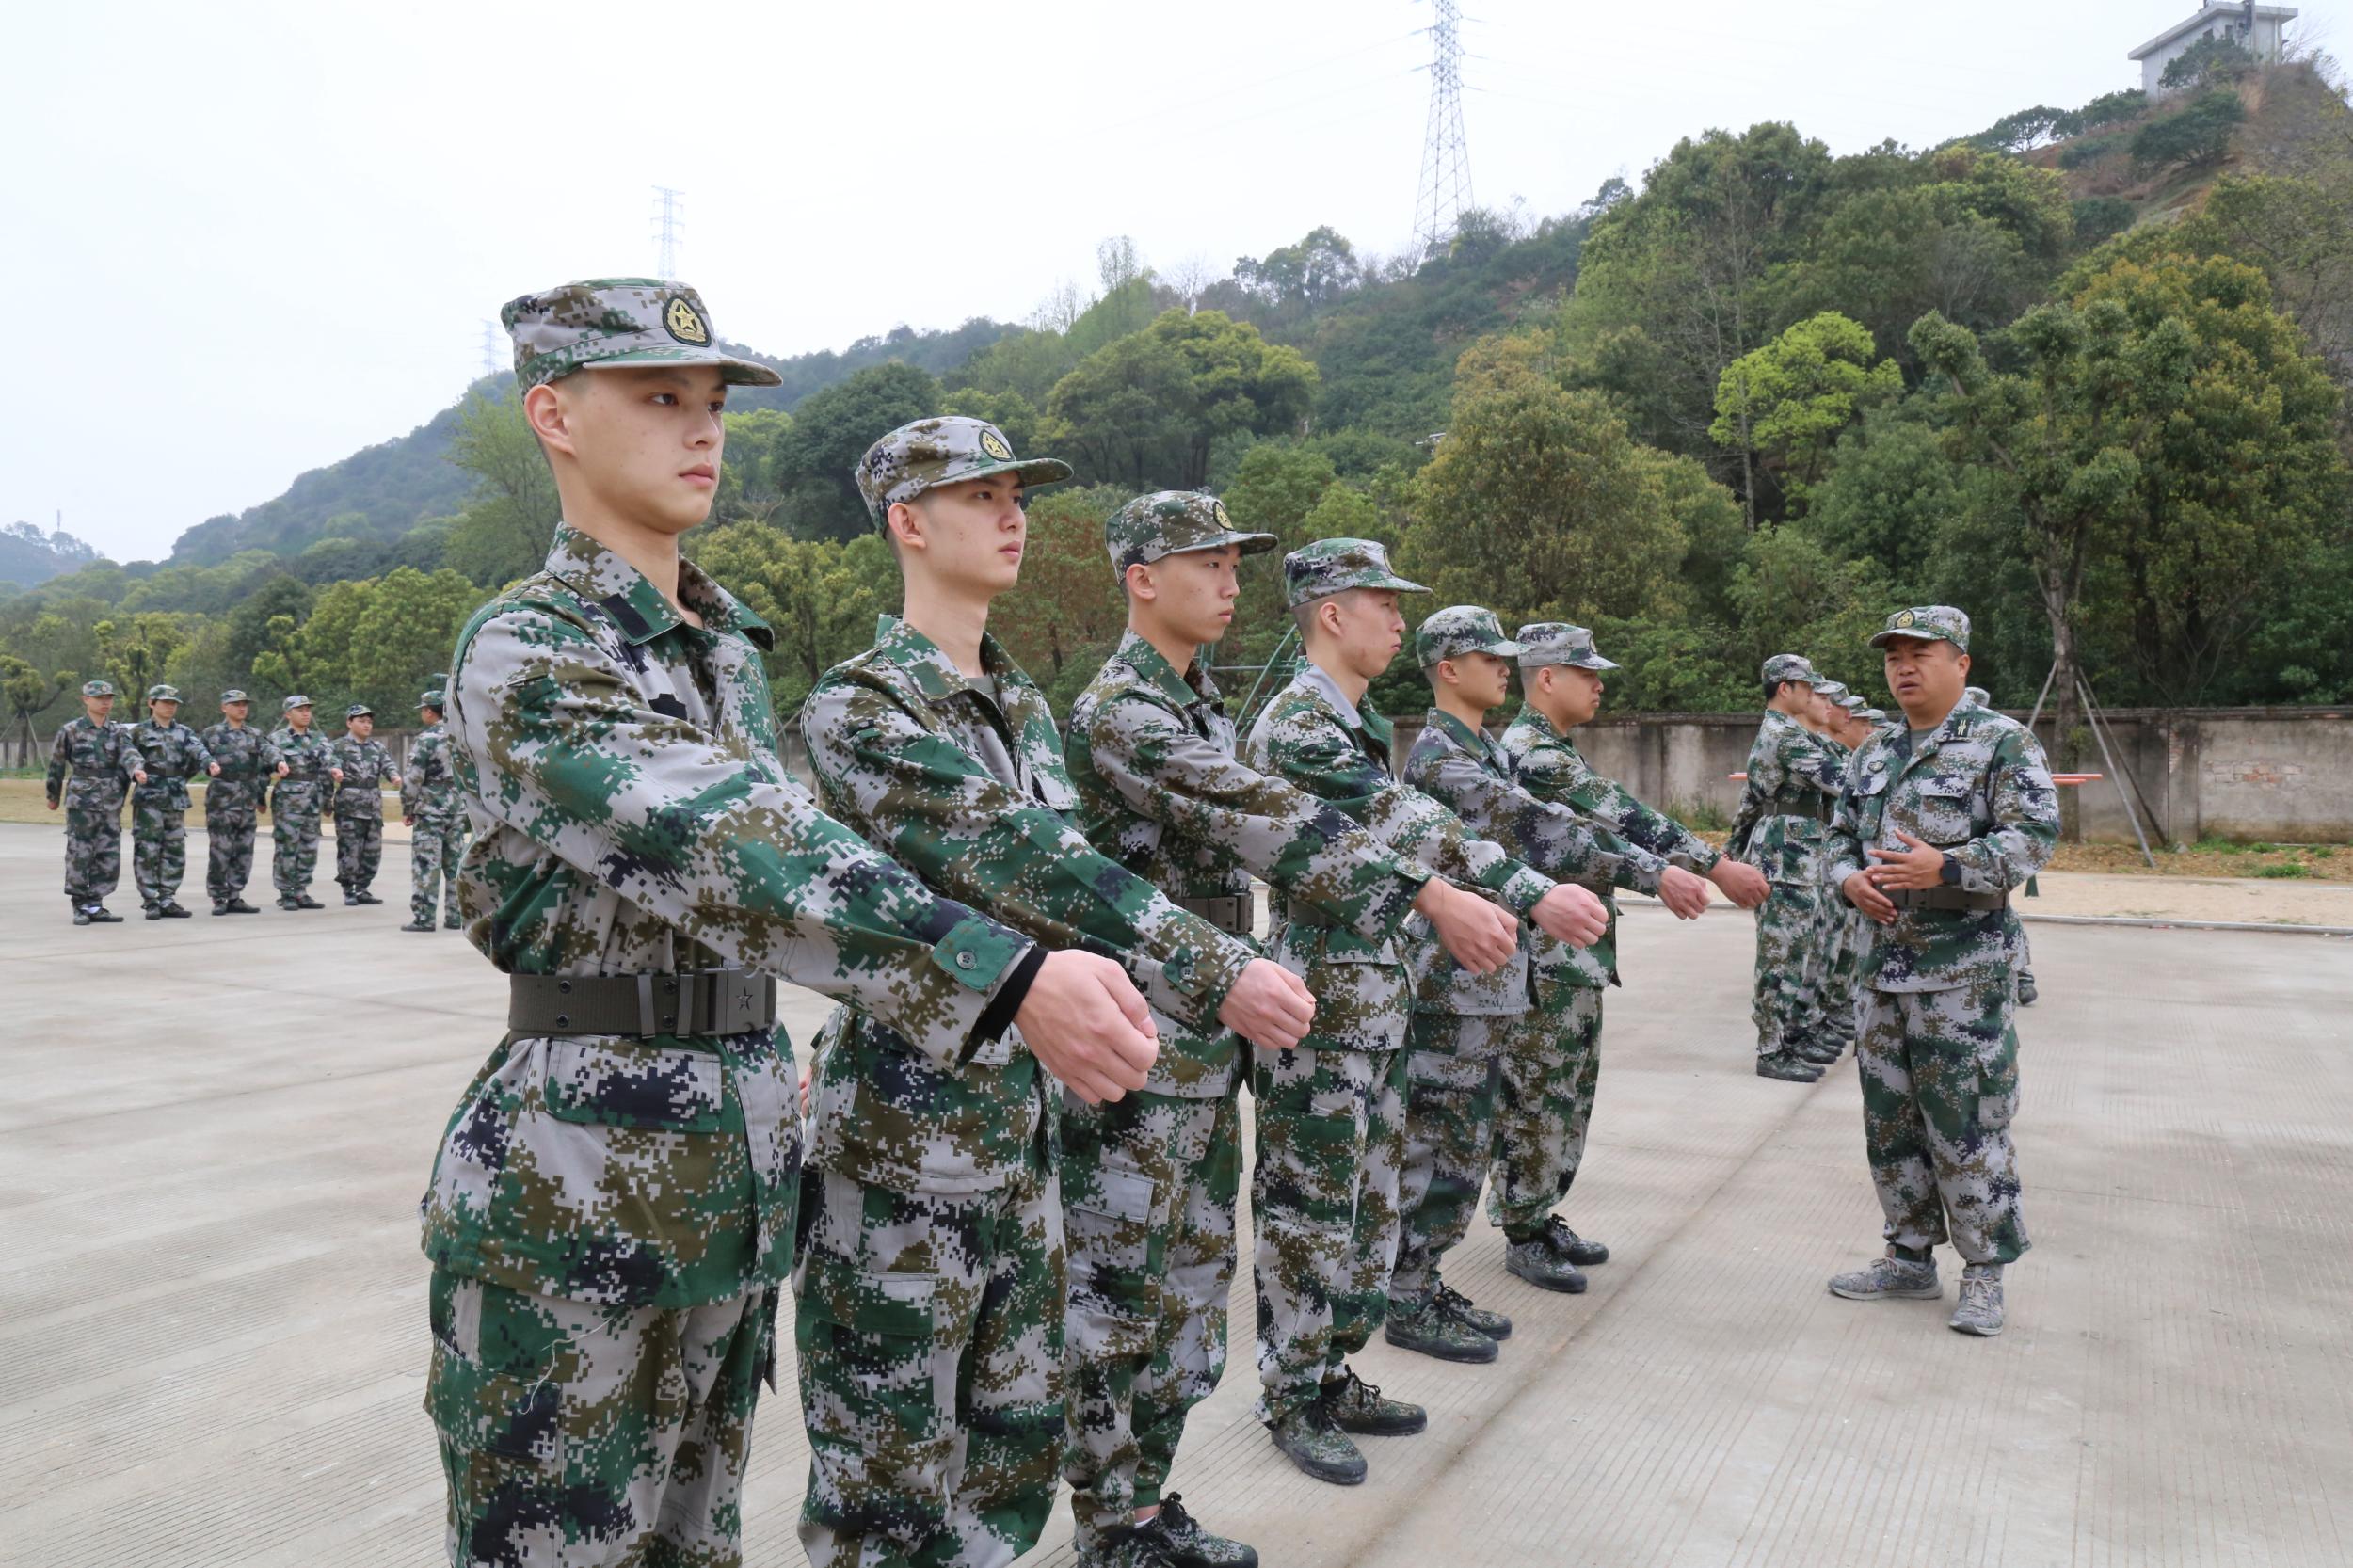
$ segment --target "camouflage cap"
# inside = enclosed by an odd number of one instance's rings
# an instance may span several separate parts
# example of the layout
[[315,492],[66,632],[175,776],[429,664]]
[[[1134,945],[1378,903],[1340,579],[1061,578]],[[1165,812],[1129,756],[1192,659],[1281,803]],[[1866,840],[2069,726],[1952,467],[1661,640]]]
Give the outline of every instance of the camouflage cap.
[[1425,670],[1445,660],[1474,652],[1487,653],[1505,659],[1517,658],[1523,651],[1520,643],[1505,637],[1497,616],[1490,610],[1469,604],[1441,608],[1424,620],[1415,635],[1417,661]]
[[724,381],[732,385],[775,386],[782,381],[777,371],[722,352],[698,294],[684,283],[644,278],[577,280],[512,300],[502,308],[501,320],[515,343],[515,373],[519,389],[526,391],[583,369],[655,364],[709,364],[720,367]]
[[1762,664],[1761,677],[1763,681],[1776,685],[1792,680],[1802,681],[1818,690],[1825,682],[1804,656],[1789,653],[1769,656]]
[[1874,726],[1888,723],[1888,714],[1881,709],[1873,707],[1865,710],[1861,716]]
[[109,680],[100,679],[87,680],[81,687],[81,694],[86,696],[112,696],[116,695],[115,689]]
[[1816,691],[1834,704],[1843,704],[1850,694],[1849,688],[1842,683],[1823,680],[1815,686]]
[[1517,639],[1521,647],[1519,661],[1524,669],[1559,664],[1596,671],[1619,668],[1618,664],[1597,654],[1592,632],[1565,621],[1525,624],[1518,629]]
[[1869,706],[1867,699],[1856,695],[1849,695],[1836,700],[1839,706],[1850,714],[1860,716],[1867,711]]
[[420,710],[429,707],[437,711],[444,711],[446,707],[444,694],[437,690],[423,693],[415,705]]
[[1056,458],[1017,459],[1001,429],[983,420],[961,416],[939,416],[912,422],[892,431],[872,444],[859,460],[854,475],[862,497],[878,529],[890,504],[909,501],[930,488],[1013,472],[1025,486],[1049,484],[1070,477],[1071,466]]
[[1245,556],[1273,549],[1279,542],[1275,535],[1237,531],[1223,502],[1204,492],[1164,490],[1134,498],[1117,510],[1106,522],[1106,547],[1115,571],[1123,574],[1129,565],[1150,563],[1171,554],[1238,545]]
[[1906,638],[1927,641],[1950,641],[1963,653],[1968,651],[1971,621],[1965,613],[1952,606],[1931,605],[1907,608],[1890,616],[1883,629],[1869,639],[1869,646],[1881,648],[1891,640]]
[[281,712],[290,712],[299,708],[308,708],[312,706],[312,699],[305,695],[290,694],[281,699]]
[[373,710],[365,704],[355,702],[347,707],[345,715],[347,720],[362,716],[373,717]]
[[222,692],[218,700],[223,705],[233,703],[249,703],[250,698],[242,689],[231,688]]
[[182,698],[179,690],[170,684],[160,682],[150,686],[146,694],[146,700],[150,702],[164,701],[180,702]]
[[1408,592],[1428,592],[1427,587],[1398,576],[1390,566],[1384,547],[1375,541],[1354,538],[1335,538],[1317,541],[1284,556],[1287,604],[1292,608],[1351,589],[1365,588]]

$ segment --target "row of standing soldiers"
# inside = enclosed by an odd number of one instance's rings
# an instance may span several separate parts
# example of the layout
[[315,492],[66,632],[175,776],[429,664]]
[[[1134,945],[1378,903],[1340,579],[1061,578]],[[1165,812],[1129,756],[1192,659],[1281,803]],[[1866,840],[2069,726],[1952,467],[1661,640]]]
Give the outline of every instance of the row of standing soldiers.
[[[1143,496],[1110,520],[1105,546],[1128,600],[1129,632],[1060,732],[1039,691],[985,630],[990,601],[1018,584],[1028,488],[1070,476],[977,419],[919,420],[870,447],[855,477],[907,584],[871,649],[822,676],[802,712],[818,802],[776,760],[761,619],[675,551],[717,486],[727,386],[776,384],[774,371],[727,355],[694,290],[639,278],[571,283],[507,305],[521,410],[549,456],[567,517],[542,571],[501,593],[462,632],[449,686],[452,756],[480,835],[460,873],[470,937],[510,977],[509,1031],[453,1110],[422,1207],[433,1352],[425,1402],[440,1442],[452,1562],[737,1561],[752,1412],[774,1370],[780,1290],[790,1282],[809,1466],[800,1534],[812,1564],[1004,1564],[1035,1544],[1067,1480],[1082,1563],[1246,1568],[1257,1554],[1208,1529],[1167,1486],[1188,1413],[1224,1371],[1247,1083],[1257,1116],[1253,1205],[1259,1420],[1291,1464],[1334,1483],[1365,1479],[1359,1436],[1421,1432],[1427,1412],[1365,1383],[1348,1363],[1374,1333],[1446,1360],[1492,1361],[1511,1321],[1447,1286],[1438,1265],[1491,1176],[1518,1276],[1563,1291],[1607,1252],[1554,1219],[1590,1079],[1613,914],[1596,888],[1639,888],[1692,915],[1705,878],[1748,904],[1763,880],[1660,819],[1626,831],[1552,717],[1499,743],[1477,726],[1497,665],[1548,688],[1605,666],[1579,628],[1545,623],[1511,639],[1477,606],[1433,616],[1420,647],[1438,709],[1398,778],[1388,726],[1363,699],[1403,642],[1397,579],[1378,543],[1325,539],[1283,561],[1307,661],[1241,738],[1208,672],[1247,555],[1273,547],[1205,494]],[[1907,784],[1858,808],[1847,896],[1881,924],[1874,983],[1919,974],[1945,936],[1941,909],[1897,910],[1924,872],[1880,839],[1921,827],[1951,840],[1968,894],[2032,859],[2033,824],[1987,856]],[[835,997],[796,1116],[792,1045],[775,1028],[776,978]],[[1866,1029],[1866,1057],[1892,1063],[1936,1017],[1899,1001]],[[1923,1165],[1907,1215],[1980,1201],[1978,1165],[1949,1186]],[[1986,738],[1964,714],[1936,743],[1953,764]],[[1920,1265],[1892,1253],[1888,1294],[1926,1293]],[[1536,1112],[1481,1133],[1481,1094]],[[1254,876],[1276,900],[1264,948],[1252,939]]]
[[[391,751],[373,736],[373,712],[362,703],[347,709],[345,735],[330,740],[313,728],[314,704],[297,693],[282,699],[280,727],[266,733],[249,724],[250,697],[240,689],[222,692],[219,722],[200,732],[178,720],[182,694],[162,682],[147,690],[148,718],[131,726],[112,721],[115,688],[103,679],[82,686],[83,717],[60,727],[52,746],[46,784],[49,808],[66,812],[65,890],[76,926],[119,922],[104,904],[120,880],[122,810],[126,793],[131,801],[134,878],[147,920],[188,918],[176,897],[184,874],[191,779],[205,779],[204,820],[209,844],[206,887],[215,917],[260,912],[242,897],[250,877],[261,810],[266,799],[273,828],[272,877],[282,910],[323,908],[310,894],[324,819],[336,823],[337,872],[346,905],[381,904],[369,890],[382,858],[382,786],[396,774]],[[436,888],[443,889],[446,924],[456,928],[456,870],[466,830],[440,725],[442,696],[426,692],[417,706],[425,724],[400,776],[403,815],[412,827],[412,929],[431,930]]]

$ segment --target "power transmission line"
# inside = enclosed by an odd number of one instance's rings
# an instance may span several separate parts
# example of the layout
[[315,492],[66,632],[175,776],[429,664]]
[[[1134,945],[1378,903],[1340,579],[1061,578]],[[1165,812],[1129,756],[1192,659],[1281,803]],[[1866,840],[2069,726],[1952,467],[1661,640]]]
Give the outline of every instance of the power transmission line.
[[480,347],[481,364],[480,375],[485,376],[495,376],[501,368],[501,363],[497,342],[497,325],[487,317],[480,321],[481,333]]
[[1432,87],[1414,236],[1425,258],[1450,239],[1462,212],[1474,205],[1462,114],[1460,9],[1457,0],[1433,0],[1435,15],[1430,33],[1433,39]]
[[655,197],[654,232],[658,244],[657,276],[664,280],[677,278],[677,252],[684,223],[683,193],[676,188],[657,185],[653,189]]

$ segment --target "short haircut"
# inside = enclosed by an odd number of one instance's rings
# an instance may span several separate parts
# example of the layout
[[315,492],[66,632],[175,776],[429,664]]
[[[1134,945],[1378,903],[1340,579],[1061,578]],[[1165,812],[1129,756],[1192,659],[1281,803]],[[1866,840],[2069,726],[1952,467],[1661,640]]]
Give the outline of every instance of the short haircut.
[[1769,703],[1778,698],[1783,686],[1791,682],[1785,680],[1767,679],[1763,681],[1763,693],[1765,700]]

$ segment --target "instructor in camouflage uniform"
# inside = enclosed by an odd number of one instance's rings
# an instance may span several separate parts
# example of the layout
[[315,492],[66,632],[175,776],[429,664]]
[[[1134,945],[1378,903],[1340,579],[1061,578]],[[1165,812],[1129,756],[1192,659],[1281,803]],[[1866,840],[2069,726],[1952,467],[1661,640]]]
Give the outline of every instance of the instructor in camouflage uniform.
[[[1502,1314],[1483,1311],[1442,1283],[1439,1261],[1467,1232],[1496,1144],[1496,1104],[1506,1062],[1556,1055],[1562,1041],[1531,1014],[1528,943],[1497,974],[1467,975],[1417,939],[1407,955],[1418,981],[1407,1054],[1408,1103],[1401,1244],[1390,1287],[1385,1335],[1390,1343],[1451,1361],[1490,1362],[1512,1324]],[[1570,807],[1538,797],[1513,781],[1508,757],[1483,727],[1484,714],[1508,699],[1512,660],[1523,653],[1488,609],[1465,605],[1437,610],[1417,631],[1416,650],[1434,700],[1402,771],[1403,781],[1451,809],[1468,828],[1545,874],[1583,887],[1609,909],[1609,889],[1621,886],[1657,894],[1680,917],[1696,918],[1707,905],[1706,887],[1695,876],[1588,822]],[[1555,1241],[1549,1210],[1566,1184],[1546,1183],[1540,1205],[1512,1194],[1506,1259],[1508,1271],[1545,1288],[1576,1290],[1584,1285],[1572,1259]],[[1506,1169],[1516,1176],[1559,1144],[1548,1139],[1546,1150],[1526,1149]],[[1514,1095],[1515,1124],[1526,1123],[1526,1106]],[[1549,943],[1572,954],[1593,951]],[[1533,1029],[1539,1043],[1519,1043]]]
[[[1552,1209],[1567,1196],[1580,1168],[1597,1088],[1605,995],[1620,983],[1615,962],[1616,906],[1611,885],[1588,883],[1603,898],[1610,924],[1601,940],[1580,949],[1531,933],[1531,1013],[1503,1056],[1488,1212],[1507,1240],[1507,1268],[1534,1284],[1575,1293],[1585,1287],[1581,1270],[1609,1260],[1608,1246],[1583,1237]],[[1497,746],[1513,785],[1537,799],[1568,808],[1673,869],[1711,882],[1739,907],[1752,910],[1766,900],[1769,884],[1755,869],[1717,851],[1593,768],[1575,746],[1571,732],[1597,717],[1606,689],[1603,675],[1619,666],[1598,653],[1591,632],[1565,622],[1522,625],[1515,634],[1524,701]],[[1690,885],[1661,872],[1660,900],[1680,914],[1694,910]]]
[[773,640],[766,624],[675,552],[676,536],[706,517],[720,469],[727,386],[774,383],[773,371],[719,354],[698,297],[681,284],[632,280],[568,285],[506,305],[523,414],[548,455],[565,515],[543,569],[495,598],[464,629],[448,689],[451,761],[484,831],[463,871],[468,906],[501,911],[471,936],[510,981],[509,1030],[452,1114],[424,1205],[432,1360],[425,1398],[447,1482],[448,1554],[454,1568],[584,1568],[741,1561],[742,1483],[759,1383],[772,1378],[776,1297],[794,1255],[800,1136],[791,1044],[775,1027],[774,976],[848,1000],[953,1058],[986,1049],[1016,1020],[1038,1042],[1080,1053],[1119,1015],[1116,966],[1077,954],[1038,955],[1030,941],[927,889],[817,809],[782,766],[760,653]]
[[177,720],[181,698],[176,687],[158,683],[147,692],[151,718],[132,728],[131,743],[140,751],[145,777],[133,791],[134,872],[146,919],[189,918],[192,913],[177,903],[176,892],[185,874],[185,814],[192,803],[186,780],[200,771],[216,776],[221,770],[196,731]]
[[2022,725],[1965,699],[1970,620],[1960,609],[1938,605],[1899,610],[1873,638],[1903,717],[1867,741],[1839,808],[1828,853],[1828,883],[1875,923],[1863,962],[1859,1054],[1868,1160],[1885,1220],[1886,1256],[1829,1282],[1833,1293],[1856,1300],[1942,1296],[1932,1248],[1949,1240],[1966,1264],[1952,1329],[1979,1336],[1999,1334],[2004,1322],[2003,1270],[2028,1247],[2010,1126],[2019,1099],[2018,1043],[2010,1014],[2024,939],[2010,897],[2053,854],[2060,825],[2055,790],[2041,747]]
[[1813,732],[1822,719],[1824,681],[1802,656],[1780,653],[1765,661],[1761,678],[1769,705],[1747,761],[1747,777],[1728,849],[1765,873],[1772,888],[1757,912],[1753,1019],[1757,1031],[1757,1075],[1799,1082],[1815,1082],[1834,1053],[1809,1031],[1814,1004],[1809,981],[1819,899],[1823,840],[1844,780],[1844,760]]
[[[815,1060],[797,1326],[811,1463],[801,1535],[816,1568],[886,1561],[968,1565],[1006,1562],[1034,1544],[1052,1510],[1064,1436],[1065,1214],[1054,1158],[1060,1083],[1082,1102],[1114,1100],[1143,1085],[1157,1053],[1146,1048],[1112,1075],[1015,1035],[971,1055],[851,1007],[829,1023]],[[1075,826],[1077,798],[1045,697],[985,630],[990,602],[1016,585],[1026,539],[1026,487],[1068,476],[1061,461],[1017,458],[1000,430],[976,419],[936,417],[900,427],[870,447],[855,473],[867,507],[898,560],[905,585],[903,616],[882,617],[874,648],[821,676],[804,708],[803,728],[824,804],[930,886],[1056,949],[1082,947],[1118,956],[1154,1009],[1195,1031],[1229,1030],[1275,1048],[1296,1041],[1314,1010],[1305,989],[1249,946],[1095,852]],[[1071,1194],[1072,1210],[1132,1218],[1136,1184]]]
[[282,724],[267,739],[282,763],[270,797],[273,835],[272,877],[280,909],[317,909],[325,906],[310,897],[309,888],[317,859],[321,819],[329,795],[342,776],[332,743],[316,733],[312,726],[313,707],[308,696],[292,693],[281,701]]
[[456,790],[443,722],[445,699],[439,690],[424,694],[417,706],[424,726],[410,745],[401,780],[402,821],[410,829],[411,920],[403,932],[432,932],[437,890],[441,894],[444,925],[453,931],[460,927],[456,899],[458,873],[467,840],[468,819]]
[[[1112,857],[1187,908],[1240,936],[1253,930],[1252,874],[1322,922],[1375,943],[1394,938],[1410,910],[1429,912],[1479,967],[1512,950],[1512,920],[1498,909],[1400,859],[1341,812],[1238,761],[1235,730],[1200,651],[1218,644],[1231,623],[1242,557],[1273,548],[1273,536],[1239,531],[1220,501],[1200,492],[1161,491],[1130,501],[1106,522],[1107,552],[1128,600],[1128,629],[1122,643],[1074,706],[1065,751],[1088,837]],[[1064,1101],[1063,1179],[1070,1254],[1068,1458],[1081,1561],[1110,1564],[1247,1565],[1257,1560],[1252,1548],[1209,1534],[1164,1487],[1190,1409],[1215,1388],[1225,1369],[1241,1153],[1238,1096],[1251,1060],[1232,1032],[1203,1032],[1158,1015],[1160,1051],[1143,1090],[1114,1102]]]
[[346,711],[346,734],[334,744],[338,773],[332,800],[336,837],[337,877],[346,906],[382,904],[369,889],[382,861],[383,784],[396,778],[395,763],[388,747],[373,738],[373,713],[365,704],[354,703]]
[[104,901],[119,884],[122,807],[127,787],[144,778],[142,760],[126,728],[110,720],[116,694],[109,680],[90,680],[80,688],[85,715],[61,726],[55,736],[46,773],[47,808],[66,810],[66,858],[64,887],[75,926],[119,922],[121,919],[104,908]]
[[[1316,1029],[1297,1049],[1259,1055],[1253,1067],[1257,1157],[1253,1178],[1261,1396],[1257,1413],[1278,1448],[1307,1475],[1343,1485],[1364,1480],[1368,1466],[1350,1433],[1405,1435],[1425,1429],[1424,1408],[1385,1397],[1347,1364],[1383,1321],[1400,1239],[1400,1182],[1405,1157],[1406,1055],[1414,987],[1399,943],[1328,925],[1313,910],[1279,902],[1270,941],[1281,963],[1305,979],[1317,1000]],[[1391,725],[1364,703],[1369,686],[1402,647],[1399,594],[1427,590],[1396,575],[1379,543],[1340,537],[1314,543],[1285,557],[1286,595],[1302,634],[1305,664],[1252,726],[1244,760],[1340,809],[1390,849],[1450,881],[1479,888],[1563,941],[1592,942],[1605,925],[1600,904],[1583,889],[1558,885],[1490,842],[1474,839],[1455,814],[1394,776]]]
[[261,801],[269,780],[285,776],[287,769],[266,736],[248,724],[251,702],[244,691],[232,688],[222,694],[220,704],[223,720],[203,731],[203,744],[219,767],[206,790],[205,822],[209,844],[207,888],[215,916],[260,912],[241,897],[249,879]]

